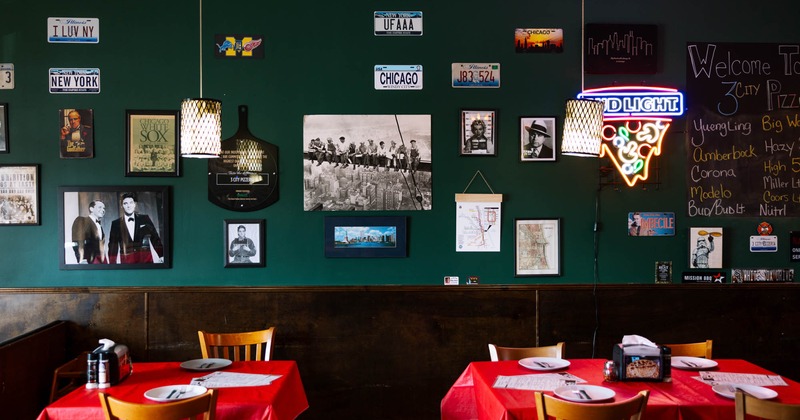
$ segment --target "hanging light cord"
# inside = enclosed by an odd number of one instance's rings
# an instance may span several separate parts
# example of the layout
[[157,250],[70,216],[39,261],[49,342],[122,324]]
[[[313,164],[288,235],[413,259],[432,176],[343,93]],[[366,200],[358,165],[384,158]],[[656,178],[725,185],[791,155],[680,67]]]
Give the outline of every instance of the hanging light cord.
[[203,60],[202,35],[202,0],[199,0],[199,64],[200,86],[200,98],[203,98],[203,72],[202,68]]

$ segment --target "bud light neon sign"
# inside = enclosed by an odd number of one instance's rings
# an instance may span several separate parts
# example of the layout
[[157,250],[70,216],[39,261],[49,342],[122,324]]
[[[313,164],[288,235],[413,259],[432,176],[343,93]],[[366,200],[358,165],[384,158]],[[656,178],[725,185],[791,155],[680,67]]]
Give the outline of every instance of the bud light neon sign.
[[607,155],[622,176],[628,186],[633,186],[640,180],[645,181],[649,176],[649,168],[651,157],[661,155],[661,145],[666,132],[672,121],[672,117],[684,115],[684,95],[675,89],[655,87],[624,86],[589,89],[579,94],[577,98],[604,101],[604,124],[602,133],[603,141],[601,147],[600,158]]

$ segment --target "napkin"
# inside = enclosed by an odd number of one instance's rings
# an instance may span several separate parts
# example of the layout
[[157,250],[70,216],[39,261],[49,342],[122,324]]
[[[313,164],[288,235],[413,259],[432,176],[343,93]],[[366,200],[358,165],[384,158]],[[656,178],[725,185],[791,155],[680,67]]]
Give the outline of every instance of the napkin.
[[654,343],[646,338],[638,335],[624,335],[622,341],[623,347],[632,346],[639,346],[652,347],[657,348],[658,346]]

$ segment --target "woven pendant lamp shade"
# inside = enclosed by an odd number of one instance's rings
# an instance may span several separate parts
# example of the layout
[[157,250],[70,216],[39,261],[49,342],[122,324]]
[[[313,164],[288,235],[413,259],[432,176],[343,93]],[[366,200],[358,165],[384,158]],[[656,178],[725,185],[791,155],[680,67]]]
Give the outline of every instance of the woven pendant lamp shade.
[[563,155],[586,157],[598,157],[600,152],[602,136],[604,102],[600,101],[581,99],[571,99],[566,101],[566,110],[561,150]]
[[201,158],[215,158],[219,156],[221,147],[221,102],[213,99],[187,99],[182,102],[181,111],[181,153],[182,157]]

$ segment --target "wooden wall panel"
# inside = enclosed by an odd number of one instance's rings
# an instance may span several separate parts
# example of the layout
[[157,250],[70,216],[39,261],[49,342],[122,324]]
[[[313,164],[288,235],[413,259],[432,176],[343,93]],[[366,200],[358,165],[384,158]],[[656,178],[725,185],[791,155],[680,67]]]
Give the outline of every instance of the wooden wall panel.
[[565,341],[567,358],[591,358],[596,302],[598,323],[596,357],[609,358],[611,347],[625,334],[639,334],[659,342],[715,339],[715,357],[747,359],[793,379],[798,379],[800,326],[794,320],[800,316],[800,289],[796,285],[654,286],[598,286],[596,294],[591,286],[526,286],[504,287],[483,285],[471,287],[419,287],[171,288],[0,290],[0,310],[9,315],[0,320],[0,330],[6,335],[35,328],[53,319],[72,320],[70,353],[92,348],[98,337],[108,337],[130,346],[135,361],[186,360],[201,357],[196,330],[235,331],[277,326],[274,358],[297,360],[311,407],[301,418],[308,419],[350,418],[437,419],[441,398],[470,361],[488,360],[487,342],[510,346],[533,346]]

